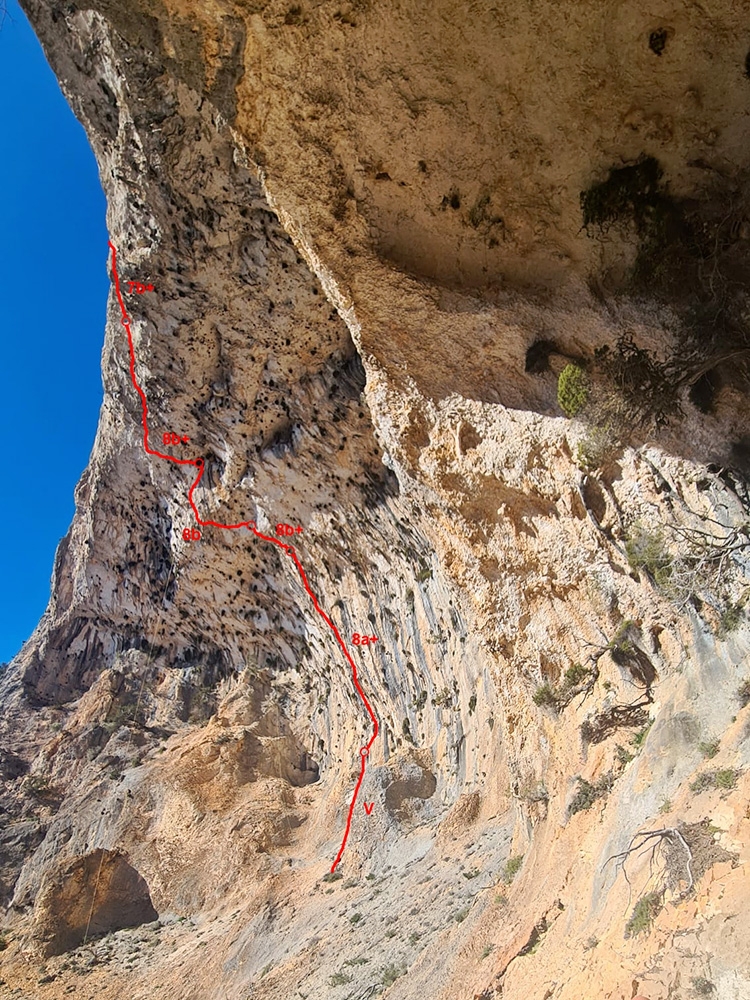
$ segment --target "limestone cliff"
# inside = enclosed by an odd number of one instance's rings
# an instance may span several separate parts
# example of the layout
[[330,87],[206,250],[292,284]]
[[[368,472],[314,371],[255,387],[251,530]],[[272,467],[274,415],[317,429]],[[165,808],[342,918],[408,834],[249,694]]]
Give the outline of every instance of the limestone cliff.
[[[111,294],[103,357],[105,395],[95,447],[76,494],[76,517],[57,554],[50,605],[35,633],[2,676],[0,884],[4,905],[2,996],[123,998],[503,998],[750,999],[750,939],[747,934],[750,759],[748,404],[747,266],[750,247],[747,9],[740,3],[551,3],[223,0],[197,5],[174,0],[23,1],[97,156],[134,344],[133,374],[118,299]],[[196,471],[146,454],[134,375],[148,402],[151,447],[206,464],[193,498],[203,521],[301,527],[293,542],[313,594],[347,644],[379,723],[341,864],[332,872],[371,726],[342,650],[283,550],[251,531],[197,526],[188,493]],[[154,290],[127,294],[131,280]]]

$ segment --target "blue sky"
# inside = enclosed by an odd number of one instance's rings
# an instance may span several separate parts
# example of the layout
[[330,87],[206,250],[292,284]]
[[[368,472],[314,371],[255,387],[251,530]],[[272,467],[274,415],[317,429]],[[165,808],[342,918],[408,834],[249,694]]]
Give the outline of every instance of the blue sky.
[[73,489],[90,457],[102,396],[100,365],[108,287],[105,203],[92,153],[83,130],[64,99],[37,40],[16,0],[8,0],[8,13],[0,31],[0,285],[0,330],[2,390],[0,394],[0,434],[4,444],[0,519],[0,661],[8,661],[31,634],[48,601],[55,548],[70,524],[74,512]]

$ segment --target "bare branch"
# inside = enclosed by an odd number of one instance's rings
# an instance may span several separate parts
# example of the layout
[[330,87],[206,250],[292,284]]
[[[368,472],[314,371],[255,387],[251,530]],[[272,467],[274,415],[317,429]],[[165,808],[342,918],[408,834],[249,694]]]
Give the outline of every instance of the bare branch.
[[653,874],[653,865],[656,850],[663,845],[665,840],[676,841],[681,845],[685,853],[685,865],[689,883],[687,887],[680,895],[684,898],[694,886],[691,864],[692,860],[692,853],[689,846],[681,833],[676,827],[647,831],[640,831],[632,837],[626,850],[612,855],[602,865],[603,870],[610,861],[615,861],[615,867],[622,871],[626,883],[630,886],[626,868],[627,861],[634,852],[638,852],[639,856],[650,850],[651,854],[649,865],[651,874]]

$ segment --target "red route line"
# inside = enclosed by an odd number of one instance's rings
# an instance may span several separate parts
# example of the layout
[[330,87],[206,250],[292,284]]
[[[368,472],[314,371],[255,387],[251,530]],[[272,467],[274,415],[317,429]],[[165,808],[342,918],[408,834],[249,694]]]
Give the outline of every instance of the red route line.
[[130,321],[122,296],[116,262],[117,250],[110,240],[108,244],[112,254],[112,269],[115,291],[122,315],[121,321],[127,333],[129,351],[131,379],[141,401],[144,450],[149,454],[180,466],[192,466],[198,469],[198,473],[188,490],[188,499],[198,525],[231,530],[247,527],[257,537],[275,545],[284,551],[294,562],[303,585],[316,611],[332,631],[338,644],[351,667],[353,680],[357,692],[365,707],[373,725],[373,733],[366,745],[360,748],[360,770],[348,811],[345,830],[340,848],[330,870],[334,872],[343,855],[350,832],[354,810],[365,773],[367,757],[379,731],[379,724],[371,706],[360,685],[356,664],[335,624],[321,607],[310,585],[303,567],[293,546],[259,532],[254,521],[243,521],[236,524],[226,524],[202,519],[193,497],[194,492],[201,480],[205,467],[204,458],[180,459],[153,449],[149,446],[148,407],[146,396],[136,377],[136,359]]

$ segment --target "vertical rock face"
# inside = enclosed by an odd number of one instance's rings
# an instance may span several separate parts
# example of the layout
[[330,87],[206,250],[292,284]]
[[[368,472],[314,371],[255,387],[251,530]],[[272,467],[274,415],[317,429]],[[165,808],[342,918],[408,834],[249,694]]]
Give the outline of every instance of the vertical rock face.
[[[748,536],[746,357],[747,158],[744,11],[734,4],[661,6],[648,16],[620,5],[348,4],[121,2],[88,6],[29,0],[24,4],[95,150],[108,200],[108,224],[134,343],[134,373],[117,298],[111,295],[103,356],[105,395],[94,452],[76,493],[76,517],[57,554],[50,605],[37,630],[2,678],[0,885],[6,907],[3,983],[35,996],[61,996],[83,977],[102,996],[206,998],[286,997],[581,997],[597,982],[606,996],[750,998],[750,954],[741,916],[748,904]],[[339,632],[379,723],[340,866],[332,874],[372,725],[333,627]],[[573,363],[591,401],[582,421],[559,416],[556,376]],[[151,449],[206,465],[192,498],[202,521],[248,528],[197,527],[189,493],[197,469],[147,454],[135,378],[146,396]],[[274,541],[276,524],[289,524],[302,572]]]

